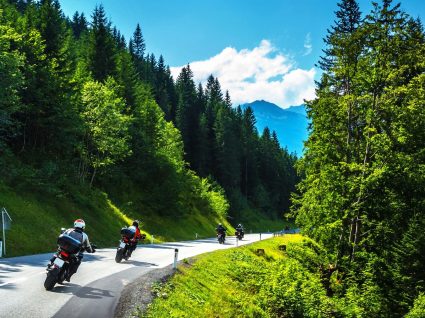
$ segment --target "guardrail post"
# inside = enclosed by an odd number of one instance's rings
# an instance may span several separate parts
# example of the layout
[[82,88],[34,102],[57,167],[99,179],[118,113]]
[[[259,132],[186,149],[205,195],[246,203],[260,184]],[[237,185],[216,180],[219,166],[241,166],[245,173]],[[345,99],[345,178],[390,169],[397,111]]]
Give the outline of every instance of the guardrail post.
[[178,252],[180,250],[176,249],[174,251],[174,258],[173,269],[176,269],[177,268]]

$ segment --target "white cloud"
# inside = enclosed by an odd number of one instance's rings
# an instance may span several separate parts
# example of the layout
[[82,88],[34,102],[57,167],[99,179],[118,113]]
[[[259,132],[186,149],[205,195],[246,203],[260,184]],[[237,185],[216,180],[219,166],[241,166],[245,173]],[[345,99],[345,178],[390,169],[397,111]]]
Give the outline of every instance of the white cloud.
[[[259,46],[252,49],[243,49],[239,51],[231,47],[227,47],[223,51],[207,60],[191,62],[190,66],[194,75],[195,82],[200,82],[205,85],[207,78],[211,74],[219,79],[223,92],[228,89],[232,100],[233,104],[237,105],[262,99],[276,104],[284,108],[294,105],[302,104],[304,99],[311,99],[315,97],[314,77],[316,72],[314,68],[307,70],[295,68],[294,62],[280,52],[267,40],[262,40]],[[176,79],[183,66],[171,67],[172,74]]]
[[312,34],[308,33],[307,34],[304,41],[304,45],[305,51],[303,55],[306,56],[310,54],[311,54],[312,50],[311,35]]

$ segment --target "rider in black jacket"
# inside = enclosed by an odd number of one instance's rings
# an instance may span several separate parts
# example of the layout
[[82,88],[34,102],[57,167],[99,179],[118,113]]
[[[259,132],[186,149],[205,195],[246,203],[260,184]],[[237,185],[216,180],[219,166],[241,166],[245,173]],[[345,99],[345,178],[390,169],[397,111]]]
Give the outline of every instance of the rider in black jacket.
[[84,232],[85,224],[84,220],[80,219],[76,219],[74,223],[74,227],[67,230],[63,233],[70,236],[75,239],[81,242],[82,247],[76,258],[76,261],[70,263],[69,271],[67,276],[65,279],[69,282],[72,275],[77,272],[79,266],[83,257],[83,252],[86,251],[90,253],[94,253],[95,249],[90,243],[89,239],[86,233]]
[[223,234],[225,237],[226,233],[226,228],[224,228],[224,226],[220,223],[219,223],[216,229],[217,234]]
[[242,225],[240,224],[239,223],[235,230],[237,231],[235,232],[240,232],[242,237],[244,237],[244,230]]

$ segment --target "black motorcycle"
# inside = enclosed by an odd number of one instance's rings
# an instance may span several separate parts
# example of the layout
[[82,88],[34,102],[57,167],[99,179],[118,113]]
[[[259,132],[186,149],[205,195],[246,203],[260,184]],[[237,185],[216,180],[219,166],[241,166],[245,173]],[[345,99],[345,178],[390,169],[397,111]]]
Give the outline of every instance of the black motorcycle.
[[58,251],[54,255],[47,267],[47,276],[44,283],[45,290],[52,290],[56,283],[62,284],[66,278],[68,274],[71,262],[78,262],[77,255],[81,251],[82,247],[81,242],[75,239],[70,236],[62,233],[59,237],[57,242],[58,246]]
[[224,244],[225,240],[225,233],[217,233],[217,237],[218,241],[220,244]]
[[237,230],[235,233],[235,235],[238,240],[242,240],[244,236],[244,232],[242,231]]
[[[130,258],[133,245],[138,243],[131,241],[135,234],[135,229],[125,227],[121,229],[121,235],[122,237],[116,253],[115,260],[119,264],[123,259],[127,260]],[[146,235],[145,234],[141,234],[141,239],[145,239]]]

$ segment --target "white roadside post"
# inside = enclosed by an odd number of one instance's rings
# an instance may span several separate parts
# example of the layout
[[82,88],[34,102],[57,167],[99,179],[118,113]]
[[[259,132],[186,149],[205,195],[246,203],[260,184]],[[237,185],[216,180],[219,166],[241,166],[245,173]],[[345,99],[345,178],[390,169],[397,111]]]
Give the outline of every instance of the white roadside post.
[[176,249],[174,251],[174,258],[173,269],[177,269],[178,253],[178,251],[180,250]]
[[0,258],[1,258],[3,254],[2,253],[3,249],[2,251],[2,240],[0,237]]
[[236,247],[238,247],[238,240],[239,242],[237,235],[236,237]]
[[151,244],[153,244],[154,240],[154,235],[152,235],[151,238]]
[[[5,234],[6,230],[10,228],[10,223],[12,220],[6,209],[3,207],[1,211],[2,216],[1,220],[2,226],[2,243],[0,246],[2,245],[2,247],[0,247],[0,257],[6,255],[6,238]],[[8,222],[6,225],[6,216],[8,218]]]
[[198,239],[198,233],[195,233],[195,238]]
[[260,234],[260,242],[261,240],[261,232]]
[[[6,255],[6,245],[5,234],[5,230],[4,213],[4,207],[1,212],[2,216],[2,239],[4,242],[4,255]],[[3,247],[1,243],[0,248],[0,255],[2,258],[3,254]]]

